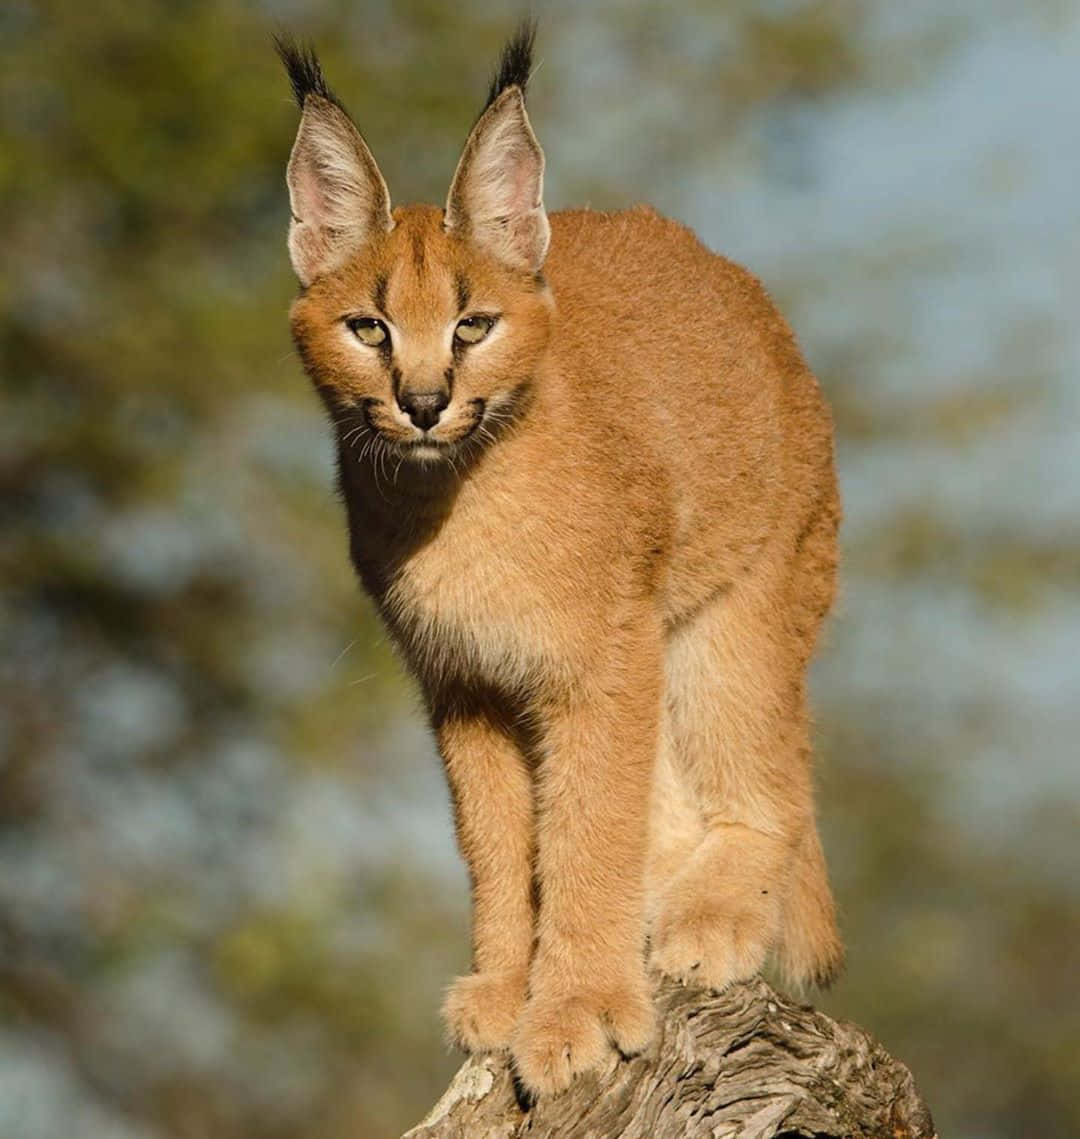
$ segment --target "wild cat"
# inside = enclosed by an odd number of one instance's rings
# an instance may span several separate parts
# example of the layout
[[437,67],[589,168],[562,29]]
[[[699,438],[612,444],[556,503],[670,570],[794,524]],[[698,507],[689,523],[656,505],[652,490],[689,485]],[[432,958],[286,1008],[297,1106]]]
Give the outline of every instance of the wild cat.
[[614,213],[578,209],[547,214],[542,203],[543,156],[525,110],[534,31],[526,25],[506,46],[485,107],[467,140],[444,206],[391,207],[388,189],[368,148],[310,51],[279,43],[302,114],[287,173],[292,218],[287,245],[301,288],[291,310],[292,336],[335,428],[354,565],[422,690],[452,791],[458,839],[471,876],[473,972],[450,986],[443,1010],[450,1036],[468,1050],[509,1049],[524,1086],[550,1094],[605,1060],[612,1045],[626,1055],[646,1048],[655,1027],[648,970],[717,989],[756,973],[771,952],[794,981],[828,981],[843,958],[814,817],[806,694],[806,667],[833,594],[839,509],[829,412],[789,329],[756,279],[647,206]]

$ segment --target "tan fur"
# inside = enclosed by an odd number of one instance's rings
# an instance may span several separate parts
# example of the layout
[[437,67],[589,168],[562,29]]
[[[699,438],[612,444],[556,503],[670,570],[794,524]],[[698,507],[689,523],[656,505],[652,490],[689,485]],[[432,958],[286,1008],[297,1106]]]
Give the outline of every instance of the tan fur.
[[[372,232],[360,253],[314,277],[292,308],[293,336],[336,425],[354,562],[425,694],[454,797],[459,842],[472,879],[474,973],[449,989],[444,1011],[452,1038],[469,1048],[509,1047],[526,1087],[547,1093],[603,1061],[611,1042],[626,1054],[646,1046],[653,1027],[645,961],[675,977],[719,987],[757,972],[772,950],[796,981],[827,980],[840,964],[841,950],[813,816],[804,673],[833,593],[838,505],[829,414],[786,325],[755,278],[702,246],[690,231],[644,207],[613,214],[573,210],[552,215],[543,281],[528,263],[538,248],[539,168],[509,172],[511,243],[468,224],[467,202],[493,184],[489,168],[475,188],[459,168],[451,216],[433,207],[397,208],[391,229]],[[394,387],[430,390],[453,368],[450,406],[423,438],[395,402]],[[500,314],[487,340],[454,353],[451,340],[465,284],[468,312]],[[342,318],[379,315],[391,332],[391,351],[358,346]],[[514,161],[528,161],[528,139],[518,139]]]

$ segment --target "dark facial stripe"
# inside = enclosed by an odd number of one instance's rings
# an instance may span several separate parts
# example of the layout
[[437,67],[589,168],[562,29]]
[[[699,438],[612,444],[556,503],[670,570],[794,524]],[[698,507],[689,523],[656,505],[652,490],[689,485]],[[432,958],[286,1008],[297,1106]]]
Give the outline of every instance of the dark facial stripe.
[[463,313],[466,309],[470,300],[471,292],[469,281],[463,273],[458,273],[455,279],[457,298],[459,313]]
[[373,298],[374,304],[377,310],[384,315],[386,315],[386,303],[388,287],[388,277],[384,272],[377,276],[375,283]]
[[412,254],[414,267],[418,275],[423,273],[425,262],[425,240],[421,233],[417,232],[412,235]]
[[396,401],[401,393],[402,379],[402,374],[399,367],[393,366],[391,369],[392,391]]
[[454,372],[454,366],[449,366],[444,373],[444,377],[447,392],[452,396],[453,392]]

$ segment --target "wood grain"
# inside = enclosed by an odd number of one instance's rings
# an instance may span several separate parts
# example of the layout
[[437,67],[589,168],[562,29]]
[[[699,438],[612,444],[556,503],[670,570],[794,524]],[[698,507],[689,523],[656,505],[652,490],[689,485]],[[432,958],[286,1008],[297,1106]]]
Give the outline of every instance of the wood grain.
[[657,995],[661,1029],[649,1052],[629,1061],[613,1056],[604,1072],[577,1080],[565,1093],[522,1105],[505,1055],[470,1056],[426,1119],[402,1139],[707,1139],[831,1139],[835,1137],[906,1139],[937,1139],[929,1111],[917,1093],[911,1073],[861,1029],[780,996],[762,979],[732,986],[719,995],[664,982]]

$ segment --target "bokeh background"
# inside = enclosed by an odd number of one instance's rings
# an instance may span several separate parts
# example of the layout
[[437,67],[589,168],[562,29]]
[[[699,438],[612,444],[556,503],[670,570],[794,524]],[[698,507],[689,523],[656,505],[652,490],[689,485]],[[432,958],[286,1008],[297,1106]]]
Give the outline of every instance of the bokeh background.
[[[312,39],[380,161],[396,200],[441,200],[496,55],[521,8],[487,0],[157,0],[8,0],[0,10],[0,339],[3,351],[0,468],[0,1132],[4,1139],[382,1139],[419,1120],[458,1061],[439,1040],[440,987],[467,964],[466,891],[440,772],[414,697],[350,571],[326,425],[288,344],[285,166],[297,119],[268,40],[280,26]],[[983,1139],[1080,1134],[1080,3],[1075,0],[715,0],[573,3],[537,4],[542,29],[531,111],[548,158],[547,204],[612,207],[648,199],[760,274],[791,319],[835,409],[845,507],[843,596],[815,672],[823,827],[851,962],[823,1007],[862,1023],[912,1067],[945,1135]]]

